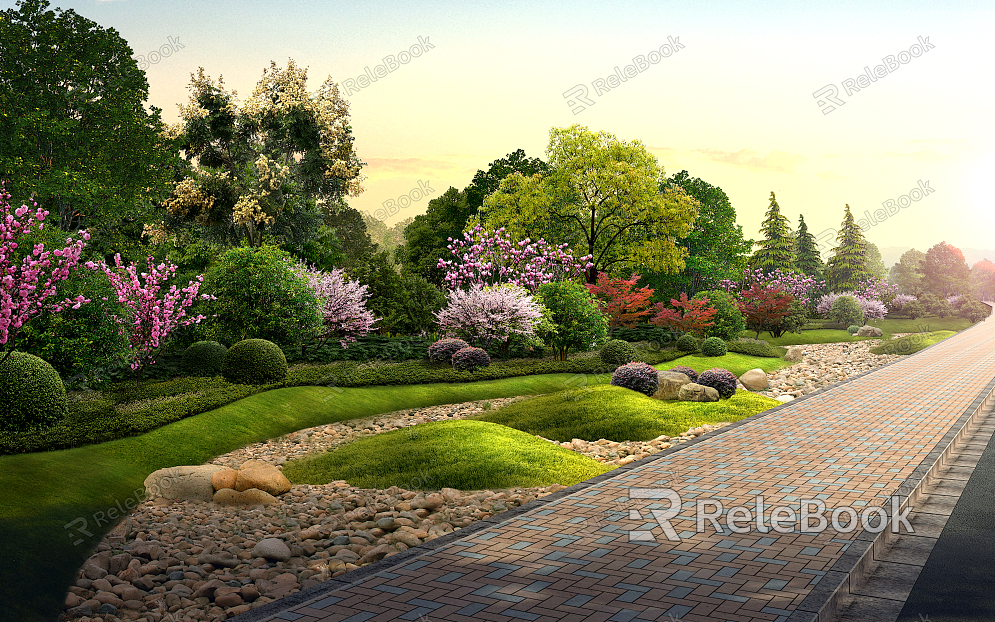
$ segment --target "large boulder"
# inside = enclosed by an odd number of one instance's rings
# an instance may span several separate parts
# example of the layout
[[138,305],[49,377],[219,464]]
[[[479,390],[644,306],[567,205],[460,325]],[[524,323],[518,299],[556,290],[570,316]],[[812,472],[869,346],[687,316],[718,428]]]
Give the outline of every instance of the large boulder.
[[201,465],[199,466],[178,466],[158,470],[149,475],[144,482],[147,494],[150,499],[160,498],[211,501],[214,494],[214,489],[212,483],[213,474],[226,468],[219,465]]
[[658,389],[651,397],[655,399],[677,399],[680,388],[691,383],[690,378],[684,373],[668,371],[658,371]]
[[275,497],[291,490],[291,483],[276,466],[265,462],[250,459],[241,465],[237,474],[234,489],[239,492],[254,488],[264,491]]
[[215,491],[218,491],[224,489],[234,489],[237,478],[238,470],[228,468],[214,473],[212,477],[212,485]]
[[720,397],[718,391],[714,388],[694,383],[688,383],[680,388],[678,394],[678,400],[683,401],[706,402],[713,402],[718,401]]
[[253,488],[243,491],[238,491],[228,488],[217,490],[213,497],[213,502],[219,505],[229,506],[250,505],[269,505],[278,501],[274,496],[265,491]]
[[793,362],[797,362],[802,360],[803,356],[803,350],[802,346],[796,346],[790,346],[787,351],[784,357],[785,361]]
[[761,368],[756,368],[747,371],[740,376],[739,380],[746,389],[752,391],[761,391],[769,388],[769,383],[767,375]]
[[868,325],[864,325],[857,330],[856,336],[867,337],[880,337],[883,335],[883,331],[880,328]]

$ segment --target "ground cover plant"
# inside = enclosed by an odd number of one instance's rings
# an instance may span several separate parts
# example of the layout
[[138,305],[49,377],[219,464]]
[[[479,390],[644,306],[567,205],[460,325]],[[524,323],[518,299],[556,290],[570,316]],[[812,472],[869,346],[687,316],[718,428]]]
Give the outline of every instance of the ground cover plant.
[[909,354],[913,354],[955,334],[953,331],[935,331],[927,333],[918,333],[888,340],[870,349],[873,354],[900,354],[904,355]]

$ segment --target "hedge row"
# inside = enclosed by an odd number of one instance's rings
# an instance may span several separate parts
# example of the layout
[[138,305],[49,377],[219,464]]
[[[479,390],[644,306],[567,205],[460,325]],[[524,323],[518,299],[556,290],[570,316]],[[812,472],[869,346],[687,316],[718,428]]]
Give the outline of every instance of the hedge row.
[[758,357],[777,358],[782,358],[782,353],[768,343],[745,342],[739,340],[726,342],[727,351]]

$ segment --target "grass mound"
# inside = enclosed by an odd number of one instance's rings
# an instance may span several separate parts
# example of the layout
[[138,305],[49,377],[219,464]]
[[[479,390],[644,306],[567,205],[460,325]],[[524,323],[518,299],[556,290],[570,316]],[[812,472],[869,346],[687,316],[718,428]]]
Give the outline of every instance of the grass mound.
[[727,400],[710,403],[681,402],[674,400],[658,400],[625,388],[608,385],[599,385],[588,388],[566,390],[510,404],[493,412],[476,416],[474,420],[500,424],[524,432],[563,442],[578,438],[589,441],[595,441],[603,438],[614,441],[648,441],[661,435],[676,436],[692,427],[725,421],[734,422],[781,404],[776,400],[741,390]]
[[955,334],[955,332],[947,330],[942,330],[925,333],[916,333],[899,338],[891,339],[869,350],[871,353],[879,355],[892,354],[912,354],[917,352]]
[[613,469],[592,459],[536,438],[532,435],[489,422],[462,420],[421,424],[414,428],[389,432],[356,441],[329,453],[285,463],[283,473],[295,484],[323,484],[335,480],[344,480],[357,487],[383,489],[395,486],[407,489],[437,489],[448,487],[464,490],[480,490],[517,487],[547,486],[556,483],[569,486]]

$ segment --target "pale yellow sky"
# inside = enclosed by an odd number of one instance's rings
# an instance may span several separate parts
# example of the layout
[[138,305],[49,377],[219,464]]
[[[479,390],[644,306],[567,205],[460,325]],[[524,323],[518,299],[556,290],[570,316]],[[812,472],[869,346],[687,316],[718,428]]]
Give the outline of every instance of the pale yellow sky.
[[[170,55],[147,68],[152,104],[163,109],[164,121],[177,121],[177,104],[185,101],[189,74],[201,66],[246,97],[271,59],[284,67],[289,56],[307,68],[312,90],[330,74],[341,85],[426,38],[431,48],[349,96],[357,153],[366,164],[366,191],[349,203],[370,213],[427,182],[436,191],[385,220],[390,224],[425,211],[428,201],[452,186],[463,188],[477,170],[517,149],[544,159],[550,128],[578,123],[629,140],[641,140],[671,175],[683,169],[727,191],[747,237],[756,237],[772,190],[794,226],[802,212],[814,234],[839,225],[847,202],[858,219],[919,187],[933,190],[867,230],[865,236],[880,247],[911,246],[924,250],[943,239],[960,247],[995,248],[990,236],[995,220],[988,180],[995,161],[990,105],[995,54],[987,36],[995,22],[990,2],[944,2],[942,11],[924,2],[842,2],[810,8],[787,2],[617,2],[374,2],[348,5],[314,0],[219,2],[73,0],[59,4],[120,32],[138,55],[167,46]],[[609,75],[669,42],[679,48],[606,92],[596,93],[595,81]],[[588,87],[590,105],[575,114],[563,94],[579,84]],[[834,85],[843,104],[825,115],[813,93]],[[857,77],[894,55],[894,68],[872,81]],[[860,90],[847,92],[847,79]]]

